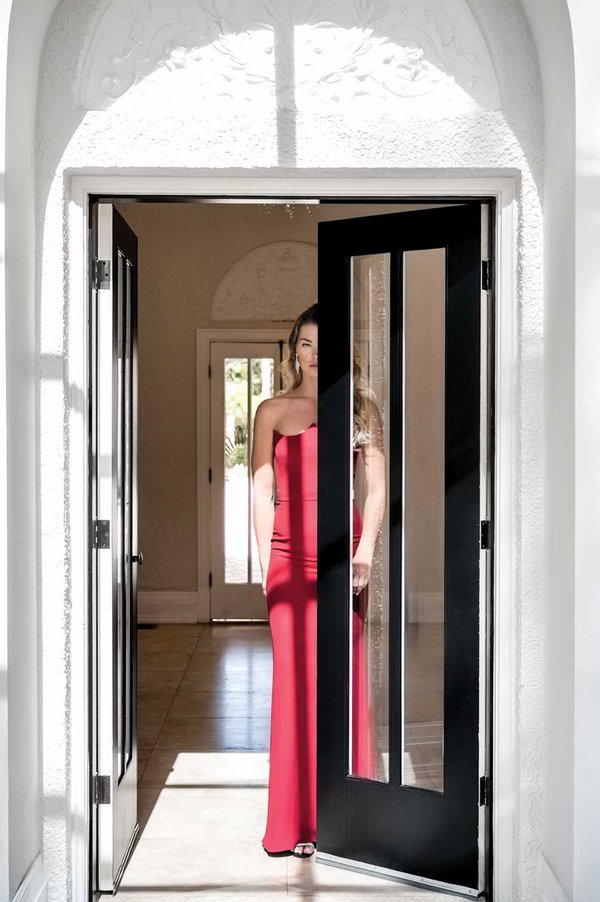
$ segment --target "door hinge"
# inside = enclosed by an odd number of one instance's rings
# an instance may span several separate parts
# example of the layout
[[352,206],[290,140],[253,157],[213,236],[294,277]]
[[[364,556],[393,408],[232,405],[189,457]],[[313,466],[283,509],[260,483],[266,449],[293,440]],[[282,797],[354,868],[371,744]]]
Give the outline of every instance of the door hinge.
[[483,260],[481,265],[482,269],[481,286],[483,291],[491,291],[492,287],[492,263],[491,258],[487,260]]
[[491,548],[492,540],[492,526],[491,521],[487,520],[483,520],[481,523],[481,534],[480,532],[481,549],[485,550],[489,550]]
[[208,367],[208,378],[210,379],[212,375],[211,364],[209,364]]
[[480,778],[479,806],[489,806],[491,798],[490,793],[490,781],[489,776],[485,775],[480,777]]
[[110,548],[110,520],[99,520],[97,519],[93,521],[92,546],[94,548],[103,549]]
[[209,468],[208,473],[208,477],[209,483],[212,483],[212,468]]
[[111,783],[110,776],[106,775],[95,775],[93,782],[93,804],[110,804],[110,787]]
[[106,260],[94,259],[93,270],[93,275],[94,283],[96,288],[110,288],[110,261]]
[[213,571],[209,572],[209,578],[208,582],[209,588],[212,587],[212,572]]

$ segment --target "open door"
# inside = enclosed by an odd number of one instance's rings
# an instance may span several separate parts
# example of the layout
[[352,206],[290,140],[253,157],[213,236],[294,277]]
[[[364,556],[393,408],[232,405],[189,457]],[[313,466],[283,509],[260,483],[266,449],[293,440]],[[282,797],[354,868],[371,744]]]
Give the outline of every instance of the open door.
[[110,203],[97,203],[91,207],[92,235],[90,245],[91,297],[89,330],[90,340],[90,532],[91,640],[92,734],[92,784],[91,801],[92,823],[92,886],[95,891],[113,892],[118,886],[138,831],[137,816],[137,738],[136,734],[137,650],[137,566],[143,562],[138,548],[137,459],[137,237]]
[[[492,297],[487,281],[487,205],[473,202],[423,210],[320,223],[318,233],[320,325],[319,398],[317,860],[435,889],[475,897],[489,889],[490,753],[491,486],[491,363]],[[352,593],[352,556],[359,533],[361,554],[373,554],[369,583],[358,597]],[[369,525],[378,508],[382,515],[380,528],[369,537]]]

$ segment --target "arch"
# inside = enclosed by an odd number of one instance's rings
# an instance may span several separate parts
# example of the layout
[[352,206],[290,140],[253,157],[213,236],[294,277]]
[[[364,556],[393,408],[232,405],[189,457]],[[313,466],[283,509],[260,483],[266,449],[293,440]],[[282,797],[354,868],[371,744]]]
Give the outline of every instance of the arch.
[[[0,721],[0,798],[8,799],[8,768],[11,772],[10,853],[6,836],[0,839],[0,880],[7,880],[5,896],[11,898],[38,850],[38,818],[44,797],[52,802],[44,843],[56,898],[69,898],[70,879],[63,866],[81,823],[80,764],[70,760],[67,742],[70,685],[61,683],[79,622],[73,615],[72,575],[62,540],[42,551],[39,575],[32,566],[32,549],[46,544],[53,521],[61,537],[68,484],[68,462],[62,416],[80,396],[69,380],[69,350],[64,341],[64,186],[73,168],[131,166],[134,152],[140,169],[161,166],[161,151],[172,170],[216,172],[224,167],[268,172],[291,167],[319,172],[311,145],[310,128],[318,128],[322,168],[336,168],[348,175],[396,167],[408,172],[459,169],[508,169],[521,176],[525,209],[522,229],[520,292],[523,300],[533,298],[520,325],[524,368],[540,378],[534,362],[543,347],[539,260],[529,247],[540,248],[541,232],[538,192],[542,184],[542,138],[518,107],[519,95],[538,94],[535,43],[542,65],[546,118],[554,123],[545,138],[557,184],[573,161],[552,156],[552,141],[564,108],[574,109],[575,94],[569,10],[565,0],[542,4],[521,0],[534,36],[532,42],[516,1],[471,3],[472,16],[487,48],[498,90],[498,103],[491,99],[463,111],[450,124],[440,108],[404,131],[409,114],[394,118],[389,86],[378,97],[375,111],[387,127],[369,144],[377,118],[340,117],[344,105],[332,97],[331,83],[319,98],[319,113],[299,117],[288,93],[279,94],[264,133],[252,126],[253,110],[236,109],[236,123],[222,132],[222,140],[235,144],[241,124],[252,152],[243,149],[224,160],[211,152],[220,124],[201,110],[200,123],[181,154],[177,150],[179,119],[166,124],[163,135],[151,128],[147,146],[142,146],[139,123],[126,121],[132,110],[109,102],[105,109],[79,109],[73,99],[73,73],[91,71],[80,67],[88,36],[98,22],[92,0],[15,0],[5,5],[2,70],[6,75],[3,103],[6,111],[6,238],[3,259],[11,262],[5,277],[8,355],[2,360],[6,383],[8,433],[1,438],[9,453],[1,477],[10,490],[2,515],[12,527],[11,561],[2,618],[10,603],[11,625],[1,651],[11,667],[8,705],[22,714],[23,729],[18,748]],[[45,718],[65,725],[65,736],[48,739],[40,771],[25,749],[37,749],[37,693],[42,686],[21,697],[17,657],[26,663],[36,660],[38,633],[51,613],[57,616],[55,632],[48,632],[45,658],[39,663],[46,675],[56,668],[56,683],[48,682],[42,699]],[[521,525],[530,549],[537,541],[531,529],[539,498],[536,392],[530,388],[522,391],[523,466],[522,487],[530,476],[534,494],[532,517]],[[27,451],[38,445],[40,425],[35,418],[40,376],[57,394],[58,415],[49,435],[48,478],[56,481],[58,495],[39,497],[39,461]],[[540,752],[536,743],[533,756],[521,760],[524,803],[517,826],[516,846],[524,850],[541,843],[533,797]],[[403,53],[399,42],[391,55],[401,74],[413,72],[419,88],[433,83],[433,68],[425,72],[426,53]],[[522,691],[520,717],[533,716],[525,732],[536,731],[541,706],[536,680]],[[522,595],[531,601],[531,613],[524,611],[521,631],[536,634],[540,594],[533,583],[521,585]],[[532,898],[530,862],[520,877],[521,898]],[[327,95],[337,117],[334,129],[325,127]],[[174,45],[168,56],[176,74],[183,57]],[[39,96],[41,146],[36,158],[36,108]],[[375,61],[388,69],[381,55],[383,43],[372,42]],[[518,661],[519,678],[526,686],[529,662]],[[550,211],[545,224],[557,223],[561,212]],[[558,871],[568,886],[569,872],[563,861]],[[513,20],[510,32],[498,22],[503,16]],[[60,59],[61,40],[68,36],[70,45]],[[532,499],[525,489],[521,498],[524,508]],[[447,3],[434,5],[443,11],[456,8]],[[290,65],[290,55],[276,65]],[[509,44],[517,48],[515,64]],[[38,502],[44,519],[38,523]],[[52,609],[51,595],[60,602]]]
[[226,272],[216,289],[212,304],[212,320],[236,320],[295,321],[298,311],[310,306],[316,295],[316,246],[304,241],[281,240],[258,246],[242,256]]
[[147,76],[160,83],[165,73],[188,103],[187,87],[199,103],[216,102],[227,104],[238,100],[268,109],[272,101],[296,111],[317,105],[334,106],[349,98],[362,109],[386,102],[388,96],[404,102],[403,113],[424,116],[456,115],[480,109],[497,109],[500,104],[494,69],[476,21],[466,0],[430,0],[407,0],[400,6],[377,1],[352,5],[335,0],[317,0],[308,7],[267,4],[249,0],[242,6],[216,2],[212,7],[190,5],[183,10],[175,0],[158,5],[142,0],[132,14],[131,4],[112,0],[91,33],[81,59],[77,96],[83,109],[105,109]]

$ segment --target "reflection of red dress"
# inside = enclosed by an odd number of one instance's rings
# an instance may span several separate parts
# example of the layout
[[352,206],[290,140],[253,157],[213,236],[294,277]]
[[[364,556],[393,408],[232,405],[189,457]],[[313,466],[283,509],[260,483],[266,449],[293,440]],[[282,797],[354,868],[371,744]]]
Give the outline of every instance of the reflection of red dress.
[[[270,765],[267,822],[262,844],[269,853],[291,849],[300,841],[316,841],[316,731],[317,521],[317,423],[295,435],[283,435],[274,430],[274,455],[278,502],[276,506],[269,564],[266,582],[266,596],[273,650],[273,675],[270,744]],[[353,602],[353,762],[353,773],[364,777],[373,775],[372,736],[369,717],[368,674],[366,665],[365,620],[367,587]],[[354,506],[354,550],[360,538],[361,518]]]

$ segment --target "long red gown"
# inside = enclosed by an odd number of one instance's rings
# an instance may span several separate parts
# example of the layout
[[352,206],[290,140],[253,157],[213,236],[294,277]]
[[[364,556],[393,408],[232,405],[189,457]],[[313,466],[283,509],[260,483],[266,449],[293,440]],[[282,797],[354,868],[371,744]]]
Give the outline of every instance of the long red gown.
[[[316,720],[317,534],[317,423],[312,423],[305,431],[287,436],[274,430],[274,461],[278,500],[275,511],[270,558],[266,581],[266,596],[273,650],[273,672],[270,735],[270,763],[266,830],[262,840],[263,848],[270,853],[293,849],[298,842],[316,842]],[[373,773],[373,749],[369,707],[365,617],[367,587],[353,602],[353,772],[367,777]],[[358,509],[354,506],[353,542],[355,550],[360,538],[361,520]]]

